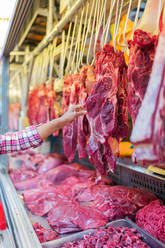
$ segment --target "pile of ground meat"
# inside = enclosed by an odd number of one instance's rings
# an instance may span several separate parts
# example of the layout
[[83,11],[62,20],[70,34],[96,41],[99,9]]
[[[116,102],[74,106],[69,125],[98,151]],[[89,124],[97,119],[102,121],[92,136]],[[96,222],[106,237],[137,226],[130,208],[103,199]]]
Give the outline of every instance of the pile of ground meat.
[[160,200],[157,200],[150,202],[148,205],[138,211],[136,215],[136,221],[137,225],[138,225],[155,237],[164,243],[165,243],[165,206],[163,206],[163,204]]
[[117,228],[110,226],[106,229],[104,229],[96,231],[94,235],[85,235],[83,240],[73,241],[75,242],[69,242],[63,245],[62,248],[112,248],[148,248],[149,246],[141,240],[141,234],[137,233],[136,229],[132,229],[124,227],[119,227]]

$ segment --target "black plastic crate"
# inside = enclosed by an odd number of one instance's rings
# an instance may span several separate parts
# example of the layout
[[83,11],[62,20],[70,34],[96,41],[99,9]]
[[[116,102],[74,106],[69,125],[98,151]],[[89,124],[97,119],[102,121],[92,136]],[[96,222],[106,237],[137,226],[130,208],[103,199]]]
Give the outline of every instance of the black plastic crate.
[[163,177],[151,174],[147,174],[146,172],[146,168],[144,168],[138,165],[132,163],[131,159],[127,158],[123,158],[125,159],[117,159],[117,164],[114,173],[110,173],[110,176],[115,183],[120,184],[127,186],[133,187],[142,188],[154,193],[155,194],[161,199],[165,202],[165,180]]

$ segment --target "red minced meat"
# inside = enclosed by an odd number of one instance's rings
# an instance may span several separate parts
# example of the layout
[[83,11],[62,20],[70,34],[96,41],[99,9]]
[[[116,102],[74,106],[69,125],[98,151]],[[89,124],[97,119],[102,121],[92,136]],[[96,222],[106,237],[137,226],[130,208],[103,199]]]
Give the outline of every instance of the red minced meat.
[[156,200],[151,202],[148,205],[138,211],[136,215],[136,221],[137,225],[138,225],[145,230],[158,239],[164,243],[165,243],[165,207],[160,200]]
[[42,226],[37,222],[34,225],[33,223],[33,227],[36,233],[38,238],[41,243],[57,239],[58,238],[58,234],[54,231],[49,228],[45,228]]
[[141,234],[137,233],[136,229],[132,229],[124,227],[120,227],[116,228],[109,225],[108,229],[99,230],[93,235],[86,235],[85,234],[84,239],[72,242],[69,242],[63,245],[62,248],[102,248],[100,247],[109,248],[107,247],[116,248],[125,248],[123,247],[132,248],[149,248],[149,246],[141,240]]

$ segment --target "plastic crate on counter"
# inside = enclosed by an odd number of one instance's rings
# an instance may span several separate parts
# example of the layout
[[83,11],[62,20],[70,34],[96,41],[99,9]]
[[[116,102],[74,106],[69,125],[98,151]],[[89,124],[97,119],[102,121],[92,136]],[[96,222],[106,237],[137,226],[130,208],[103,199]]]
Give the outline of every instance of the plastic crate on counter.
[[165,202],[165,178],[158,175],[155,175],[151,173],[148,173],[146,169],[141,166],[132,163],[131,159],[127,158],[123,158],[121,159],[117,159],[116,169],[115,169],[114,173],[110,173],[110,176],[115,183],[120,184],[127,186],[133,187],[142,188],[149,191],[154,193],[155,194],[161,199]]
[[[111,225],[113,227],[122,227],[135,228],[141,235],[143,243],[144,242],[152,248],[165,248],[165,244],[159,241],[155,238],[147,233],[133,222],[127,219],[122,219],[114,221],[113,220],[110,224],[109,222],[105,227],[102,228],[106,228]],[[57,240],[44,243],[42,245],[47,248],[51,248],[55,247],[58,248],[62,247],[65,243],[70,242],[76,241],[80,239],[83,239],[84,235],[93,234],[97,231],[93,229],[92,229],[84,231],[80,232],[79,232],[75,234],[58,239]]]

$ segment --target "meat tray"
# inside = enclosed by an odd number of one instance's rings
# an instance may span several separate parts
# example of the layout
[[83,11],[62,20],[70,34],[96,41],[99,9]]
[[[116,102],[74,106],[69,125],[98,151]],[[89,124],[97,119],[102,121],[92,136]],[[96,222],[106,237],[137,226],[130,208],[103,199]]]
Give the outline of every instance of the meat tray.
[[[110,225],[112,225],[114,227],[118,227],[123,226],[121,227],[135,228],[141,234],[142,238],[142,240],[152,248],[165,248],[165,244],[159,241],[155,238],[147,233],[133,222],[127,219],[120,219],[107,224],[104,228],[106,228]],[[95,233],[96,230],[94,229],[90,229],[90,230],[79,232],[75,234],[71,235],[58,239],[54,241],[50,241],[42,244],[44,247],[45,248],[52,248],[57,247],[55,248],[60,248],[64,243],[69,242],[75,241],[83,238],[85,236],[83,235],[91,234]]]

